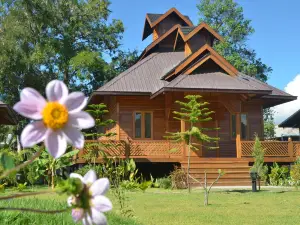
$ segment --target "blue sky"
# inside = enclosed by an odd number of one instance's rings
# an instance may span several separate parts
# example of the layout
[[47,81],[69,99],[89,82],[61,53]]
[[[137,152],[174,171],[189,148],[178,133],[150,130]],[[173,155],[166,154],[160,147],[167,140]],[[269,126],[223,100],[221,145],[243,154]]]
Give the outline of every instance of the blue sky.
[[[298,74],[300,74],[300,43],[299,39],[300,35],[300,17],[299,15],[300,1],[296,0],[288,0],[284,1],[280,0],[239,0],[237,1],[244,9],[244,13],[245,17],[252,20],[252,25],[255,29],[255,33],[249,38],[249,46],[255,50],[260,58],[267,64],[273,68],[273,71],[268,82],[273,85],[283,90],[289,82]],[[172,7],[176,7],[181,12],[190,17],[194,24],[198,22],[198,13],[196,5],[199,1],[191,0],[153,0],[149,1],[143,0],[112,0],[111,11],[112,9],[112,18],[121,19],[123,22],[126,30],[124,35],[123,44],[124,49],[137,49],[141,50],[151,42],[151,37],[142,42],[142,32],[146,13],[163,13]]]

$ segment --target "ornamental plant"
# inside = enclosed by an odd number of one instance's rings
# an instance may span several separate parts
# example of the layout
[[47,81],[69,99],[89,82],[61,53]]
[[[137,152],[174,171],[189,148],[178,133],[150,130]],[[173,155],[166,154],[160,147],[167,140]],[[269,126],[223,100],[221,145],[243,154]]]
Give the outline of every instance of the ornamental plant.
[[[20,97],[20,101],[13,107],[15,111],[33,121],[25,127],[21,134],[21,143],[23,147],[33,147],[43,141],[45,146],[38,147],[38,151],[28,160],[19,165],[14,167],[13,163],[9,163],[12,159],[6,155],[0,155],[0,162],[5,170],[0,176],[0,180],[4,179],[22,169],[32,163],[37,161],[46,148],[48,152],[53,159],[51,165],[52,175],[57,167],[63,167],[66,162],[60,159],[66,153],[67,147],[67,143],[78,149],[84,148],[84,137],[80,129],[92,128],[95,124],[94,118],[86,112],[82,111],[85,107],[87,103],[87,99],[82,92],[74,92],[70,94],[65,84],[61,81],[57,80],[53,80],[47,85],[46,90],[47,101],[42,95],[32,88],[26,88],[21,91]],[[9,210],[51,214],[60,213],[70,210],[75,223],[81,221],[85,225],[89,224],[106,225],[107,221],[103,213],[112,209],[112,205],[109,199],[103,196],[109,188],[109,181],[107,178],[97,179],[95,171],[91,170],[83,177],[78,174],[71,174],[70,178],[62,182],[59,187],[60,193],[66,193],[70,195],[68,199],[66,208],[59,210],[49,210],[26,208],[18,208],[2,207],[0,210]],[[48,193],[48,191],[42,191],[40,192],[26,193],[15,195],[0,196],[0,200],[5,200]]]
[[[199,95],[185,95],[186,102],[178,101],[175,102],[181,106],[180,111],[174,111],[175,116],[174,119],[183,121],[188,125],[188,129],[181,132],[174,132],[176,133],[169,132],[167,138],[175,141],[180,142],[184,141],[188,148],[188,157],[187,178],[187,182],[189,193],[190,191],[190,181],[189,183],[190,175],[190,163],[191,151],[197,151],[200,149],[195,146],[200,145],[208,149],[215,149],[219,148],[206,145],[209,143],[215,143],[219,141],[219,138],[210,136],[204,133],[205,131],[214,130],[220,129],[216,127],[204,127],[205,122],[213,120],[211,116],[214,112],[209,110],[210,109],[206,106],[210,103],[199,100],[203,97]],[[203,123],[203,126],[199,127],[199,123]]]

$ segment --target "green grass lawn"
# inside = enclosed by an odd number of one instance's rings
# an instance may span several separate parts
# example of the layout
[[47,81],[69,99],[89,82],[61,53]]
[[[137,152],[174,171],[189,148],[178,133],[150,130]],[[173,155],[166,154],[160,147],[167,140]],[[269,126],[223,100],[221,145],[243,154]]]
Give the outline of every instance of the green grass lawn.
[[[210,205],[206,207],[203,206],[203,193],[199,190],[194,190],[190,195],[186,191],[154,189],[149,189],[145,193],[139,192],[128,192],[129,204],[133,210],[135,218],[131,219],[125,219],[119,215],[116,200],[111,196],[109,196],[114,203],[114,210],[107,215],[110,225],[194,225],[204,224],[206,225],[219,224],[234,225],[287,224],[300,224],[300,192],[293,189],[270,189],[255,193],[248,191],[244,191],[234,190],[230,191],[222,190],[213,190],[210,197]],[[0,224],[38,224],[46,225],[50,224],[57,225],[73,224],[69,213],[58,214],[54,216],[48,215],[39,215],[28,213],[6,212],[0,212]],[[38,197],[6,201],[1,201],[0,206],[27,207],[49,209],[65,208],[65,196],[59,196],[55,194],[51,194]]]

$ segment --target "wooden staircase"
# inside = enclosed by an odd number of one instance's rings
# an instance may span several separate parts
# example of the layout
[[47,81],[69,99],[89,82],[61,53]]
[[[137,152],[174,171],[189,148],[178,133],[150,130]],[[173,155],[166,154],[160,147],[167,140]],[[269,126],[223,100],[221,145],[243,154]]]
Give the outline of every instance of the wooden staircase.
[[[250,169],[249,162],[244,160],[239,160],[235,158],[233,159],[224,158],[224,159],[220,158],[216,159],[210,158],[205,159],[205,158],[201,159],[197,158],[197,160],[191,159],[190,168],[190,172],[191,176],[198,180],[203,181],[205,170],[207,174],[207,181],[209,186],[218,176],[218,170],[220,169],[224,171],[225,173],[214,186],[250,186],[251,182],[249,173]],[[186,171],[188,163],[186,159],[186,161],[181,162],[181,167]],[[200,186],[200,184],[190,179],[191,186]]]

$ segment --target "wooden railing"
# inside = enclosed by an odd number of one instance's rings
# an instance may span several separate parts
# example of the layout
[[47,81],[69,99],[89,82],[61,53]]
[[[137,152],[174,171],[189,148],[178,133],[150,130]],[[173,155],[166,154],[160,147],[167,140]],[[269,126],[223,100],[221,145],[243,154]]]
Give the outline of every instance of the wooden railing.
[[[265,151],[265,157],[295,157],[300,156],[300,142],[288,141],[261,141],[262,146]],[[241,157],[251,157],[252,155],[253,149],[255,142],[253,141],[241,141]]]
[[[185,144],[181,143],[175,143],[171,141],[167,140],[145,140],[123,141],[106,140],[104,141],[86,141],[84,150],[79,152],[76,159],[83,159],[83,155],[86,154],[87,149],[92,149],[96,151],[101,150],[106,153],[107,157],[132,158],[179,158],[183,156]],[[99,145],[98,143],[102,143],[104,145]]]

